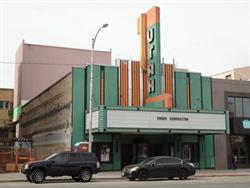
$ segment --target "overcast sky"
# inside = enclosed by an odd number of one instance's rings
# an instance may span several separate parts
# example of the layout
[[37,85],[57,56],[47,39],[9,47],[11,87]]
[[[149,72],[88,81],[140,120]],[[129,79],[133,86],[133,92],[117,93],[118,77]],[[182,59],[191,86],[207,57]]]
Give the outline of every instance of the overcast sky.
[[[139,60],[140,53],[139,38],[137,34],[137,19],[141,12],[145,12],[153,6],[156,5],[160,7],[161,15],[161,55],[165,58],[165,62],[171,63],[174,57],[179,68],[186,68],[194,72],[200,72],[204,75],[210,76],[210,75],[237,67],[246,66],[250,66],[249,54],[250,52],[250,31],[249,27],[250,23],[250,0],[165,0],[160,1],[138,0],[104,0],[100,1],[90,0],[42,0],[0,0],[0,87],[14,88],[14,65],[10,63],[15,61],[15,53],[20,43],[24,39],[26,43],[88,49],[91,49],[91,39],[99,27],[104,23],[108,23],[109,27],[102,30],[97,39],[95,48],[99,50],[108,50],[112,49],[112,57],[113,65],[116,58],[121,58]],[[11,62],[7,64],[3,62]]]

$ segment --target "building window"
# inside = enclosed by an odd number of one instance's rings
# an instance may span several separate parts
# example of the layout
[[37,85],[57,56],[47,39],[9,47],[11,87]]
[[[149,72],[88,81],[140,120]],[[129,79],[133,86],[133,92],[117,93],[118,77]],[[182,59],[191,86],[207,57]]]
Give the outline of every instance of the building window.
[[235,102],[236,116],[238,117],[242,117],[243,115],[243,111],[242,98],[235,97],[237,98],[235,98]]
[[8,137],[8,130],[4,129],[3,128],[0,132],[0,138],[4,138]]
[[100,69],[100,78],[103,79],[104,79],[104,66],[101,66]]
[[226,74],[225,79],[232,79],[231,74],[227,75]]
[[10,105],[8,101],[0,101],[0,109],[9,109]]
[[243,116],[246,117],[250,117],[250,98],[243,98]]
[[244,97],[233,97],[231,96],[227,98],[227,110],[229,110],[233,117],[250,117],[250,98]]
[[227,104],[228,109],[226,109],[233,113],[233,117],[235,113],[235,111],[234,107],[235,107],[234,97],[228,97],[228,106]]

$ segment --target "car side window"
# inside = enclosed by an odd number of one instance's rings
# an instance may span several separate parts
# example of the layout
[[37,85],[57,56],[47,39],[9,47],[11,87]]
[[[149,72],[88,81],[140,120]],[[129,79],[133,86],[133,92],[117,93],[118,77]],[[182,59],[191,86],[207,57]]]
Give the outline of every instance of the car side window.
[[156,160],[156,164],[155,162],[156,166],[162,165],[166,165],[167,163],[167,159],[166,158],[163,158]]
[[88,153],[81,153],[80,156],[81,154],[81,159],[85,161],[95,161],[96,160],[94,156],[92,154]]
[[67,162],[68,158],[68,154],[66,153],[60,153],[62,154],[58,154],[58,155],[54,157],[53,161],[58,162]]
[[80,160],[80,153],[70,153],[69,162],[79,162]]
[[167,161],[168,164],[180,164],[181,162],[181,160],[174,158],[168,158]]

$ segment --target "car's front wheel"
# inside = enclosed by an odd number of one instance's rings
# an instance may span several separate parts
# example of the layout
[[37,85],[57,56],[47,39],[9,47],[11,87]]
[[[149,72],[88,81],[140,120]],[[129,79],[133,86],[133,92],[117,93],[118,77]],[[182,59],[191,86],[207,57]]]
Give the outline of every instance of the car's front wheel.
[[30,183],[33,183],[31,178],[29,174],[28,175],[27,173],[26,178]]
[[148,172],[146,170],[142,170],[140,171],[139,171],[138,175],[138,179],[141,181],[146,181],[148,178]]
[[82,169],[80,172],[79,177],[80,181],[85,182],[89,182],[90,181],[92,177],[92,173],[91,170],[87,169]]
[[42,183],[45,179],[45,172],[41,169],[36,169],[32,172],[31,177],[32,181],[35,183]]
[[181,169],[179,173],[179,179],[183,180],[188,178],[188,171],[185,169]]

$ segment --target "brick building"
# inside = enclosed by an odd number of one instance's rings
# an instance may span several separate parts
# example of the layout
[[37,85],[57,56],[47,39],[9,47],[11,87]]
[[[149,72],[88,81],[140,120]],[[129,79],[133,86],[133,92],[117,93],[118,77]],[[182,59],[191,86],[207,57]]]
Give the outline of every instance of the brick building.
[[0,89],[0,147],[3,147],[10,146],[10,142],[14,135],[13,135],[14,133],[12,129],[12,121],[13,103],[13,89]]

